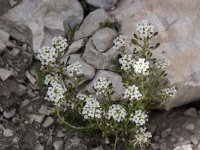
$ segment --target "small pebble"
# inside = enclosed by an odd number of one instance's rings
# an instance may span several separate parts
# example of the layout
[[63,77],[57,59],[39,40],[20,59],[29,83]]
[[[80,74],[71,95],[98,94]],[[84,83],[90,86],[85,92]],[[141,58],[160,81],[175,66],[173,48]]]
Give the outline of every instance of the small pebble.
[[15,108],[11,108],[9,111],[5,111],[3,112],[3,116],[8,119],[14,116],[16,112],[16,109]]
[[199,142],[195,135],[191,135],[190,137],[190,141],[195,145],[198,145]]
[[192,108],[190,108],[185,111],[184,110],[184,115],[187,116],[192,117],[196,117],[197,116],[197,112],[196,108],[190,107]]
[[36,150],[44,150],[44,146],[40,144],[36,144],[35,148],[33,149]]
[[186,125],[185,128],[185,129],[189,131],[193,131],[195,129],[195,125],[191,123],[190,123]]
[[46,128],[52,125],[54,121],[54,119],[52,117],[48,116],[45,120],[43,124],[43,127]]
[[55,150],[63,150],[63,147],[64,143],[61,139],[60,141],[55,141],[53,144]]
[[13,131],[10,129],[6,129],[3,131],[3,135],[6,137],[12,137],[13,135]]

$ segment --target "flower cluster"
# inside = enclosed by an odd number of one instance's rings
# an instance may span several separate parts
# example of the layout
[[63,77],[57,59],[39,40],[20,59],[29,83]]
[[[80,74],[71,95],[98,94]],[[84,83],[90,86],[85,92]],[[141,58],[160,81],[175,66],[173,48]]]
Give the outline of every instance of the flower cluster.
[[119,36],[113,41],[114,43],[114,44],[113,48],[117,50],[118,50],[124,46],[125,42],[125,38],[121,35]]
[[67,75],[71,76],[70,77],[83,74],[82,69],[82,64],[81,66],[80,62],[76,62],[76,63],[71,64],[68,66],[67,67]]
[[108,113],[107,116],[108,114],[108,119],[109,119],[113,118],[115,121],[120,122],[124,120],[126,116],[126,111],[121,105],[117,104],[114,104],[109,107]]
[[45,77],[44,84],[46,85],[51,84],[51,82],[55,80],[58,81],[59,79],[59,77],[56,73],[55,75],[47,74]]
[[146,112],[141,110],[140,108],[139,110],[135,110],[135,112],[131,114],[130,119],[130,121],[134,122],[136,125],[137,126],[143,126],[148,120],[148,116]]
[[106,94],[105,93],[108,89],[109,86],[111,82],[109,81],[104,77],[100,77],[97,82],[93,85],[93,88],[96,90],[96,94],[98,95],[102,94]]
[[155,64],[158,69],[160,69],[164,70],[170,65],[170,61],[166,59],[160,59],[156,61]]
[[82,101],[85,101],[88,97],[88,96],[82,93],[78,93],[76,96],[76,98]]
[[119,59],[119,63],[122,65],[121,68],[121,69],[126,71],[131,70],[131,67],[133,67],[135,61],[130,53],[129,55],[125,54],[122,56],[123,57]]
[[145,143],[148,143],[150,138],[152,137],[152,136],[151,132],[146,131],[146,130],[145,126],[143,129],[142,127],[138,130],[137,131],[137,132],[135,136],[136,140],[135,139],[136,143],[139,143],[141,145]]
[[176,96],[177,91],[176,87],[172,87],[170,88],[163,89],[162,88],[161,93],[170,97],[173,98]]
[[137,25],[137,29],[136,30],[138,33],[142,38],[146,38],[149,37],[149,38],[153,36],[154,30],[154,26],[146,20],[143,20],[142,22]]
[[56,36],[58,37],[54,37],[52,40],[52,43],[53,47],[57,49],[62,55],[64,51],[68,46],[67,39],[66,39],[61,36]]
[[59,84],[56,80],[52,80],[50,84],[52,85],[48,87],[48,89],[45,99],[49,101],[53,101],[56,105],[60,105],[59,104],[62,100],[64,98],[64,94],[66,91],[67,90],[63,88],[61,84]]
[[139,59],[136,63],[135,61],[134,68],[135,72],[141,74],[145,75],[149,75],[149,70],[148,72],[149,66],[149,62],[145,61],[145,59],[143,58],[139,58]]
[[87,98],[85,101],[86,103],[83,108],[83,109],[82,113],[85,119],[88,119],[101,118],[102,111],[100,105],[100,103],[94,98]]
[[46,46],[42,47],[42,48],[38,50],[37,55],[36,57],[40,60],[42,65],[46,65],[55,66],[56,60],[58,56],[58,52],[55,48],[47,46]]
[[129,101],[133,101],[134,99],[137,100],[141,100],[139,99],[143,96],[142,95],[139,90],[137,86],[133,85],[131,86],[130,86],[125,90],[123,98],[126,99],[131,100]]

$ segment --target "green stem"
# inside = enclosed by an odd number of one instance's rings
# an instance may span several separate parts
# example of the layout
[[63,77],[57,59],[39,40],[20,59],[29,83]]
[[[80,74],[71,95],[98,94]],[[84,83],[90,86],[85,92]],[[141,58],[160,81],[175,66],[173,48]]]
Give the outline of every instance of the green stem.
[[77,130],[84,130],[94,128],[96,128],[92,126],[90,127],[78,127],[71,124],[65,121],[63,117],[60,115],[60,111],[58,107],[56,107],[56,113],[58,117],[61,121],[63,123],[69,127]]
[[118,140],[118,130],[115,137],[115,141],[113,150],[116,150],[116,148]]

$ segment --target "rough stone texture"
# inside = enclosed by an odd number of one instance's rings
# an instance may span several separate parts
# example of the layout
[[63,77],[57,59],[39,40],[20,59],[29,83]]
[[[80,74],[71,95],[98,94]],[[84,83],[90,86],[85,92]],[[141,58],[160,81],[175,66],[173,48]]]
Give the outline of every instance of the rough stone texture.
[[107,27],[102,29],[101,29],[96,32],[95,33],[92,37],[92,41],[96,49],[101,52],[105,52],[108,48],[111,48],[113,44],[113,41],[117,36],[116,30],[115,32],[113,29]]
[[[46,30],[52,34],[59,34],[64,31],[63,25],[63,21],[65,20],[72,25],[72,26],[77,25],[82,21],[83,17],[83,10],[80,4],[77,0],[47,0],[49,1],[43,0],[23,0],[20,5],[18,5],[3,15],[4,18],[12,21],[16,23],[23,23],[28,26],[31,30],[33,34],[33,47],[34,51],[35,51],[41,47],[43,43],[44,38],[49,39],[44,37],[46,37],[46,33],[43,32]],[[44,42],[47,43],[49,42]]]
[[114,59],[116,59],[119,53],[114,49],[112,48],[107,51],[108,52],[102,53],[100,52],[95,49],[94,44],[93,44],[91,39],[90,39],[87,44],[85,50],[84,55],[83,53],[83,57],[87,62],[88,63],[95,67],[97,69],[106,69],[111,70],[113,69],[113,65],[111,64],[111,60]]
[[103,8],[107,10],[108,10],[114,7],[118,0],[86,0],[87,3],[93,6]]
[[89,92],[93,94],[95,92],[93,88],[94,82],[95,84],[100,77],[105,77],[111,82],[113,86],[113,90],[115,93],[113,96],[114,99],[117,96],[121,96],[124,92],[125,89],[122,82],[122,78],[119,74],[109,71],[103,70],[99,70],[96,74],[95,78],[86,86],[86,88]]
[[3,131],[3,135],[6,137],[12,137],[13,135],[13,131],[10,129],[6,129]]
[[64,142],[61,140],[59,141],[55,141],[53,144],[55,150],[63,150],[63,146]]
[[[82,70],[84,75],[84,82],[91,79],[95,76],[95,71],[94,67],[87,63],[82,59],[80,54],[72,54],[70,57],[69,63],[74,63],[78,61],[79,61],[82,66]],[[61,61],[63,62],[67,62],[66,61],[68,57],[68,56],[64,57],[63,57]]]
[[193,1],[181,0],[170,0],[166,1],[160,0],[124,0],[119,2],[118,6],[112,13],[115,17],[121,24],[121,34],[126,36],[131,37],[136,28],[135,24],[144,19],[148,20],[153,24],[160,34],[157,39],[161,44],[161,46],[155,55],[161,57],[161,51],[165,50],[168,53],[164,56],[170,60],[172,65],[169,68],[169,79],[172,84],[177,84],[179,91],[175,99],[170,102],[166,107],[167,109],[194,101],[200,98],[200,58],[200,41],[200,21],[198,16],[200,16],[200,1],[192,0]]
[[81,25],[79,29],[75,34],[75,39],[78,39],[90,36],[96,31],[100,28],[100,23],[109,22],[114,22],[114,19],[110,16],[111,15],[104,10],[102,9],[98,9],[94,11],[89,14],[86,17]]
[[0,54],[4,51],[6,47],[4,43],[0,40]]
[[[8,39],[10,36],[14,38],[15,39],[19,40],[19,41],[27,43],[32,46],[32,32],[29,27],[26,26],[22,23],[24,22],[13,22],[16,21],[11,19],[13,18],[1,19],[0,17],[0,29],[4,30],[5,31],[3,34],[1,31],[0,35],[4,34],[4,42],[8,42]],[[10,35],[6,35],[6,33],[7,31],[7,33],[11,34]]]
[[85,45],[85,40],[84,42],[85,38],[81,39],[78,40],[73,42],[69,47],[68,52],[67,50],[67,55],[72,54],[78,51],[79,50]]
[[1,7],[0,12],[0,16],[1,16],[10,9],[15,6],[21,2],[21,0],[0,0],[0,5]]
[[10,37],[9,33],[1,29],[0,30],[0,40],[5,43],[9,41],[9,37]]
[[0,78],[4,81],[8,79],[13,73],[12,71],[1,68],[0,69]]

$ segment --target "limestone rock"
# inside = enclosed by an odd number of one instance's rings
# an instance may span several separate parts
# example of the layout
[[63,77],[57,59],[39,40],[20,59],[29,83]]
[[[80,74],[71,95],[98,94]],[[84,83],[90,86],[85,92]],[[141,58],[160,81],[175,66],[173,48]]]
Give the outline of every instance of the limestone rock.
[[1,29],[0,30],[0,40],[4,43],[8,42],[10,37],[9,33]]
[[10,9],[21,2],[21,0],[0,0],[0,5],[1,7],[0,12],[0,16],[1,16],[5,13]]
[[0,54],[4,51],[6,47],[4,43],[0,40]]
[[101,29],[96,32],[95,33],[92,37],[92,41],[96,49],[101,52],[105,52],[107,49],[111,48],[113,44],[113,40],[117,37],[117,35],[116,31],[115,31],[110,28],[106,27],[106,28]]
[[4,81],[8,79],[13,73],[12,71],[1,68],[0,69],[0,78]]
[[[199,100],[200,96],[200,69],[199,71],[200,65],[200,41],[200,21],[198,17],[194,17],[200,15],[200,1],[192,0],[193,1],[181,0],[170,0],[166,1],[160,0],[135,0],[134,2],[131,0],[124,0],[119,2],[117,7],[112,13],[116,19],[121,25],[121,34],[131,38],[134,31],[135,34],[136,28],[136,24],[142,20],[145,19],[149,20],[154,26],[155,24],[155,29],[160,33],[156,40],[160,42],[161,46],[159,50],[155,50],[155,56],[159,57],[165,57],[171,61],[171,65],[168,70],[168,77],[171,83],[177,85],[179,90],[177,96],[165,107],[168,109],[188,103],[193,102],[191,101]],[[164,56],[161,53],[163,50],[167,52]]]
[[42,46],[43,42],[44,39],[46,35],[45,30],[46,29],[53,34],[57,35],[59,33],[64,33],[63,22],[64,20],[68,22],[69,24],[73,26],[78,25],[82,22],[83,16],[83,10],[78,0],[47,0],[25,0],[20,3],[20,4],[13,8],[3,15],[3,18],[10,20],[14,22],[14,24],[19,23],[24,24],[30,28],[33,34],[33,50],[36,51]]
[[100,23],[109,22],[114,22],[114,19],[111,17],[109,13],[102,9],[98,9],[94,11],[87,15],[80,27],[78,31],[75,34],[75,39],[79,39],[81,38],[90,36],[96,31],[100,28]]
[[6,137],[12,137],[13,135],[13,131],[10,129],[6,129],[3,131],[3,135]]
[[63,140],[59,140],[61,141],[55,141],[53,144],[55,150],[63,150],[63,146],[64,144]]
[[16,112],[16,109],[14,108],[9,109],[11,110],[5,111],[3,112],[3,116],[8,119],[14,116]]
[[52,117],[48,116],[43,123],[43,127],[46,128],[52,125],[54,121],[54,119]]
[[76,52],[80,49],[85,45],[85,41],[83,41],[87,39],[84,38],[83,39],[79,39],[79,40],[73,42],[69,47],[68,52],[67,50],[67,55],[72,54]]
[[113,69],[113,65],[111,64],[111,60],[116,59],[119,54],[119,52],[112,48],[110,48],[107,52],[103,53],[100,52],[95,49],[94,44],[93,44],[91,39],[90,39],[87,44],[85,50],[84,55],[83,53],[83,58],[85,59],[88,64],[90,64],[97,69],[106,69],[111,70]]
[[118,0],[86,0],[87,3],[93,6],[103,8],[107,10],[109,10],[114,7]]
[[92,94],[96,93],[95,92],[93,88],[94,82],[95,84],[100,77],[104,77],[108,79],[112,84],[113,86],[113,91],[116,93],[113,96],[114,99],[117,96],[122,96],[123,92],[124,94],[125,88],[126,87],[124,87],[122,82],[122,78],[119,74],[109,71],[103,70],[99,70],[96,74],[95,78],[86,86],[86,89]]

